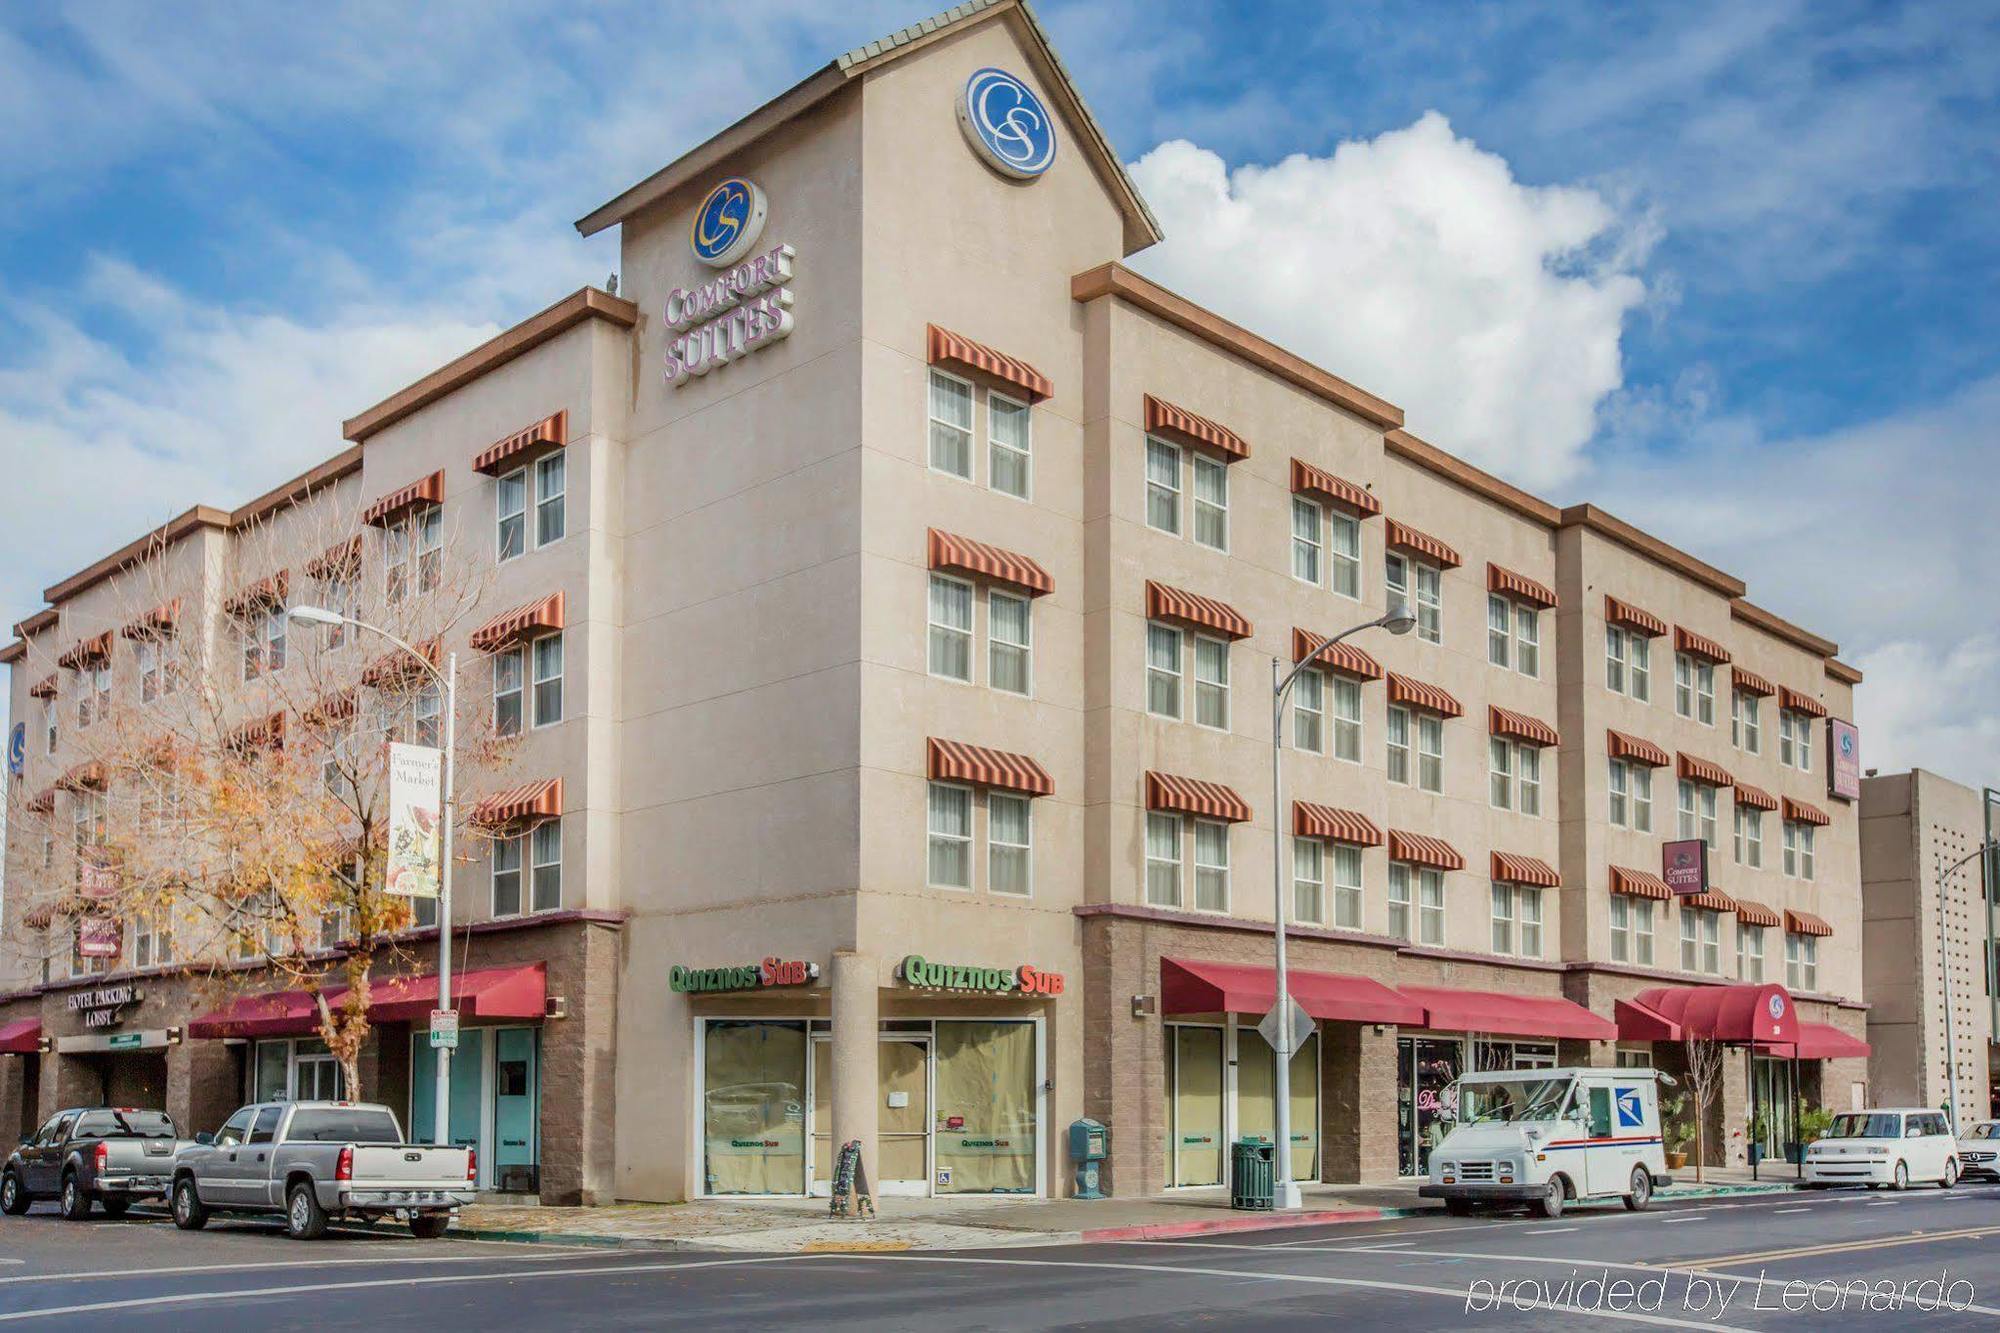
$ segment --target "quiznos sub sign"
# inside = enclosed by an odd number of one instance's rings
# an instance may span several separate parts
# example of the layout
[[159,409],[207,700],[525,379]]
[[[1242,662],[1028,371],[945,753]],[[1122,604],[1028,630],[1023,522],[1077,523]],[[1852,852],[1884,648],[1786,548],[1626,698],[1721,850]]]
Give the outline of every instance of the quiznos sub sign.
[[790,336],[794,326],[792,282],[796,255],[792,247],[783,243],[741,261],[761,231],[766,210],[762,192],[748,181],[734,177],[719,184],[698,210],[689,245],[699,262],[725,271],[692,287],[675,287],[668,292],[663,313],[669,334],[664,370],[671,388]]
[[917,955],[910,955],[898,966],[897,973],[907,985],[918,988],[996,994],[1015,994],[1053,996],[1064,993],[1063,974],[1041,971],[1029,965],[1021,965],[1013,970],[931,962]]
[[820,977],[820,967],[815,963],[769,957],[756,964],[699,969],[676,965],[669,970],[669,990],[678,993],[726,992],[809,984]]

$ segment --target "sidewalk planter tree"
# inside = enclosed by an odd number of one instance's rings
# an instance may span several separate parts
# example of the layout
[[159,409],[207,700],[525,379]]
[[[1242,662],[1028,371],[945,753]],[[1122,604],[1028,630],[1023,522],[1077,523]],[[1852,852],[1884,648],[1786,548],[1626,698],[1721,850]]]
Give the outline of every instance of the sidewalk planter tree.
[[1703,1181],[1708,1156],[1707,1143],[1710,1116],[1721,1090],[1725,1052],[1722,1043],[1709,1038],[1686,1036],[1684,1042],[1685,1082],[1695,1134],[1695,1162],[1697,1183]]

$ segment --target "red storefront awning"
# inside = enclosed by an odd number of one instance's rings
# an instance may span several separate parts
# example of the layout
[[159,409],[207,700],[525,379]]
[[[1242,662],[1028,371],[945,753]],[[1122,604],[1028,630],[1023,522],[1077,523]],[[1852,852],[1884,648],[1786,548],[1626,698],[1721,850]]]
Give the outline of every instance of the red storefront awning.
[[24,1018],[0,1026],[0,1054],[17,1054],[22,1055],[38,1053],[43,1026],[38,1018]]
[[1433,1030],[1470,1032],[1479,1034],[1612,1040],[1618,1035],[1616,1025],[1567,999],[1459,989],[1406,986],[1400,988],[1402,994],[1425,1009],[1425,1026]]
[[[1711,986],[1678,986],[1647,989],[1634,997],[1637,1005],[1682,1028],[1685,1035],[1736,1044],[1770,1041],[1782,1042],[1787,1048],[1798,1039],[1800,1025],[1789,993],[1782,985],[1766,983]],[[1633,1035],[1634,1040],[1659,1039]]]
[[[1226,1012],[1263,1015],[1276,1003],[1275,969],[1261,966],[1161,958],[1162,1012],[1169,1014]],[[1423,1009],[1384,984],[1363,977],[1288,968],[1288,992],[1314,1018],[1338,1021],[1422,1026]]]
[[1620,1040],[1649,1042],[1666,1041],[1680,1041],[1684,1035],[1681,1025],[1642,1004],[1619,998],[1614,1005],[1615,1022]]
[[[252,1038],[311,1034],[318,1026],[317,1006],[307,991],[295,990],[240,997],[229,1005],[190,1021],[187,1034],[195,1038]],[[546,966],[538,964],[472,971],[453,977],[453,1005],[465,1019],[538,1020],[544,1016],[546,1001]],[[437,977],[433,975],[386,980],[372,986],[369,1012],[372,1023],[423,1021],[438,1004]],[[347,991],[343,988],[327,992],[328,1005],[338,1007]]]
[[1758,1052],[1783,1057],[1796,1056],[1803,1059],[1867,1058],[1872,1050],[1870,1043],[1852,1036],[1829,1024],[1802,1022],[1798,1026],[1799,1031],[1796,1052],[1790,1044],[1778,1042],[1758,1042]]

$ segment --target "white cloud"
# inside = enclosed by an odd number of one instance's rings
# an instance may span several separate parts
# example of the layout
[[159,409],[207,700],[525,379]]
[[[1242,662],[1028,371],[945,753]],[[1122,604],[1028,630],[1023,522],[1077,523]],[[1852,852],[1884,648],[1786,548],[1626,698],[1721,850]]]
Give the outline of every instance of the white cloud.
[[1181,139],[1162,144],[1133,164],[1136,180],[1162,221],[1166,243],[1134,260],[1147,274],[1404,407],[1413,431],[1528,486],[1550,486],[1579,472],[1602,405],[1624,382],[1620,340],[1626,318],[1647,296],[1637,271],[1650,241],[1648,228],[1587,187],[1522,185],[1503,160],[1455,134],[1443,117],[1431,112],[1407,128],[1339,146],[1331,157],[1291,156],[1273,166],[1227,167],[1218,155]]

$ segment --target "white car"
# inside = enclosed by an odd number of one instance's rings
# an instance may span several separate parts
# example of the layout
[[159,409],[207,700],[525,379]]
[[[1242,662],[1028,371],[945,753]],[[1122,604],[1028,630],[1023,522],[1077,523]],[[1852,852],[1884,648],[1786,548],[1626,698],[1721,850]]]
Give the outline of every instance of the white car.
[[1987,1120],[1973,1123],[1965,1128],[1959,1137],[1957,1147],[1962,1175],[1968,1178],[1976,1176],[2000,1179],[2000,1121]]
[[1808,1189],[1855,1183],[1901,1190],[1914,1183],[1934,1183],[1949,1190],[1961,1173],[1958,1145],[1942,1112],[1921,1108],[1885,1108],[1837,1114],[1828,1134],[1808,1146],[1803,1165],[1803,1183]]

